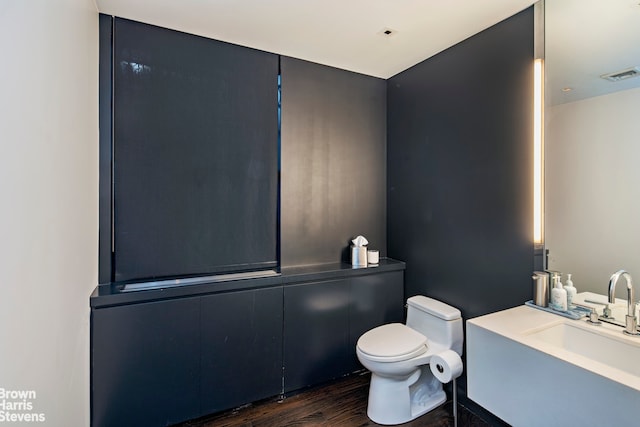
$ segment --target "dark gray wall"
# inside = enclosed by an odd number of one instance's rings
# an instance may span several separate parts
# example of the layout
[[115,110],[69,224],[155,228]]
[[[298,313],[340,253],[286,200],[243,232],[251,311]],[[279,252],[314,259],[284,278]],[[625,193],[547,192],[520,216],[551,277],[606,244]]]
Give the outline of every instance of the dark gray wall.
[[281,163],[281,261],[282,267],[333,262],[349,259],[346,252],[351,238],[363,234],[370,242],[369,248],[379,248],[383,257],[386,253],[386,84],[384,80],[291,58],[281,57],[282,88]]
[[279,60],[278,55],[121,18],[100,14],[100,284],[253,270],[278,267],[278,82]]
[[532,220],[532,158],[533,12],[530,8],[395,76],[388,81],[388,255],[406,262],[406,296],[425,294],[459,307],[466,318],[521,304],[531,297],[530,278],[533,265]]
[[113,55],[115,65],[113,79],[113,184],[114,278],[116,282],[253,270],[277,267],[278,127],[277,87],[278,55],[116,17],[114,21]]

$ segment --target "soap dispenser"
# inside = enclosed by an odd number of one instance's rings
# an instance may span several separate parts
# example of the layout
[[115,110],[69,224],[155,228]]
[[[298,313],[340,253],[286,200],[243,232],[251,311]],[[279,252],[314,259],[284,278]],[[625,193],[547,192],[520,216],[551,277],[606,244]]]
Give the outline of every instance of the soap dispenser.
[[567,291],[564,289],[560,280],[560,274],[553,275],[553,288],[551,292],[551,299],[550,304],[553,309],[559,311],[567,311]]
[[568,276],[564,289],[566,291],[567,295],[567,307],[570,308],[573,306],[573,302],[575,298],[577,293],[577,289],[575,288],[571,279],[572,274],[570,273],[569,272]]

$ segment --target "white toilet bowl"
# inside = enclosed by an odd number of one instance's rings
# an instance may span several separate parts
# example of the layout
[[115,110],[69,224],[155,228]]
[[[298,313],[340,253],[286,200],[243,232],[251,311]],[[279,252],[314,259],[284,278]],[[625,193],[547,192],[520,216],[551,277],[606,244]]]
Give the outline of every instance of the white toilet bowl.
[[[407,325],[396,323],[388,324],[372,329],[361,336],[356,347],[357,356],[363,366],[372,372],[367,412],[370,419],[378,424],[389,425],[401,424],[412,420],[443,404],[447,400],[441,384],[433,375],[428,365],[433,355],[448,349],[452,349],[460,354],[462,349],[462,323],[459,310],[435,300],[422,296],[409,298],[408,305]],[[431,329],[440,342],[428,338],[423,329]]]

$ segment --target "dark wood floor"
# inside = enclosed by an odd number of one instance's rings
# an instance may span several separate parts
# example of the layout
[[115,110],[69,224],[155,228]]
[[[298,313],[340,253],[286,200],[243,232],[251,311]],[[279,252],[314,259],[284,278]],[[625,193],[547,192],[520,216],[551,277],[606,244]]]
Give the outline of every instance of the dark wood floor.
[[[253,427],[316,426],[334,427],[378,426],[367,418],[366,412],[368,389],[370,377],[369,372],[361,375],[353,375],[320,387],[316,387],[282,400],[272,400],[250,405],[234,410],[180,424],[175,427],[230,427],[234,426]],[[431,426],[438,427],[453,426],[452,404],[449,400],[444,405],[413,421],[402,425],[411,427],[420,426]],[[490,425],[458,404],[458,427],[486,427]]]

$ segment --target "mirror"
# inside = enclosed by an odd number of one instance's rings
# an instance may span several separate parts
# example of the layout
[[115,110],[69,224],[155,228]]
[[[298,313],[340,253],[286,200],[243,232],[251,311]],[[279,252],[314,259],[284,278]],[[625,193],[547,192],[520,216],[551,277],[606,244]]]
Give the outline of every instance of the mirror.
[[[640,5],[638,0],[545,0],[545,202],[544,215],[545,247],[549,252],[547,268],[563,272],[563,282],[569,272],[578,291],[588,291],[606,295],[610,276],[619,269],[626,269],[635,280],[637,297],[640,280]],[[613,81],[600,77],[610,73],[620,73],[622,78]],[[626,298],[622,282],[616,296]]]

